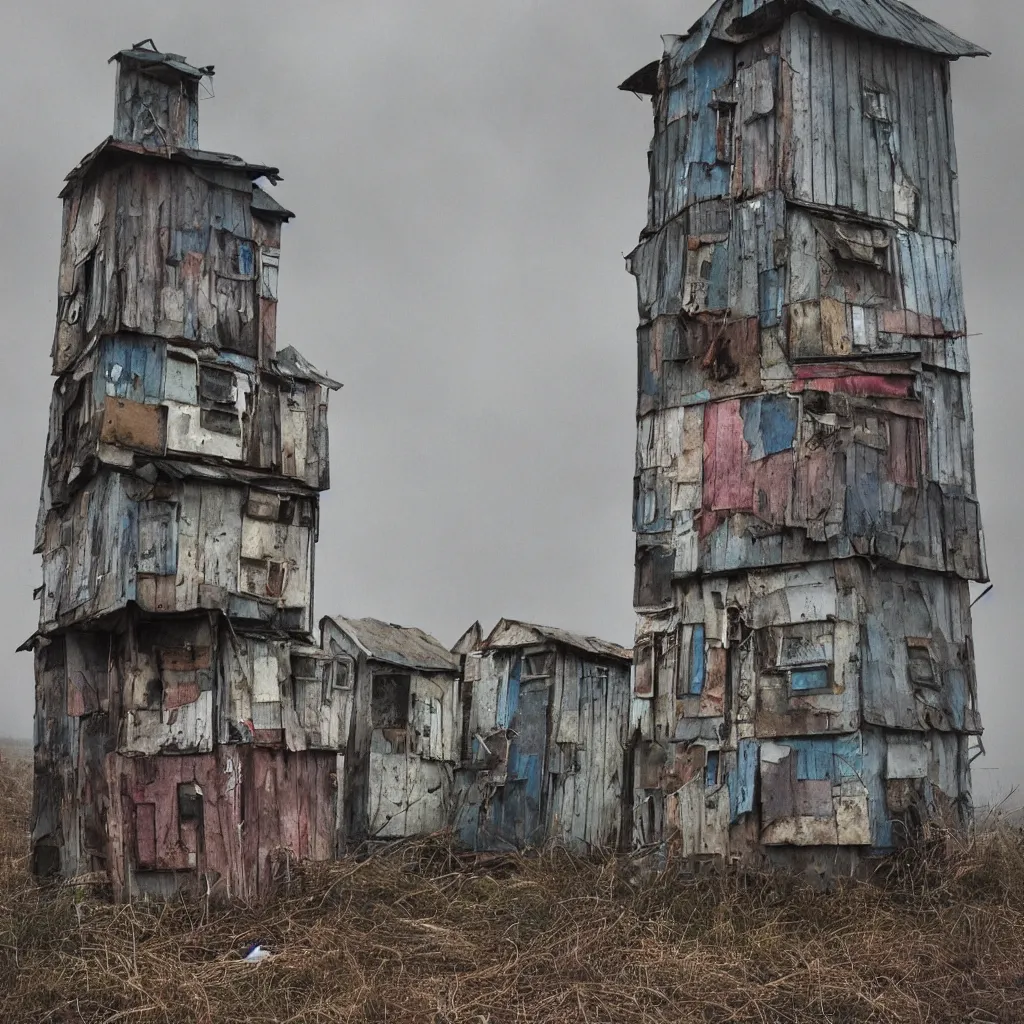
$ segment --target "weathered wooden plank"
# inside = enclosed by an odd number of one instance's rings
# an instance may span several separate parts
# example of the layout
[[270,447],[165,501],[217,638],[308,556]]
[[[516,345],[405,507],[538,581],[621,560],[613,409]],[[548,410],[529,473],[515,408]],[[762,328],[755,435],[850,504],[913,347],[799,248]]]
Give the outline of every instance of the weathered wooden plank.
[[851,73],[856,79],[856,62],[851,59],[852,68],[848,69],[848,57],[851,47],[856,52],[857,40],[831,31],[828,35],[831,55],[832,121],[835,130],[828,141],[835,151],[835,205],[847,209],[861,209],[854,206],[853,189],[853,177],[856,172],[852,166],[851,137],[854,129],[850,119],[851,109],[848,94],[851,87],[850,78]]

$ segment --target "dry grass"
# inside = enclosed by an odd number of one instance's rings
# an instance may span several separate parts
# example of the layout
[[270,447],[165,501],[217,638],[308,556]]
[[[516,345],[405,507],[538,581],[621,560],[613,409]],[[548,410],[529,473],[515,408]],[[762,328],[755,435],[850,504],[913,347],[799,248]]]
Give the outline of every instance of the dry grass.
[[[28,765],[7,761],[0,791],[0,1020],[14,1022],[314,1022],[359,1021],[441,1024],[696,1022],[991,1022],[1024,1022],[1024,838],[1004,829],[971,846],[932,851],[896,865],[883,885],[851,883],[824,894],[787,878],[766,876],[686,877],[680,870],[637,879],[625,864],[585,862],[558,852],[467,868],[440,839],[412,844],[363,860],[309,870],[293,890],[258,908],[208,908],[200,901],[118,907],[70,885],[37,890],[25,873]],[[239,957],[258,939],[277,954],[260,964],[245,964]]]

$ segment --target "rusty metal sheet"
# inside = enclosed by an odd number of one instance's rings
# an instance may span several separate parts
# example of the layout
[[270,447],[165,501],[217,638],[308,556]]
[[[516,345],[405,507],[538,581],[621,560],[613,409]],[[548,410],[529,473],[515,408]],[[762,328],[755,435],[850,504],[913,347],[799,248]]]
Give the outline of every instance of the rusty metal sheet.
[[125,447],[147,453],[160,455],[165,454],[167,411],[164,407],[132,402],[127,400],[108,397],[105,402],[100,437],[102,443]]

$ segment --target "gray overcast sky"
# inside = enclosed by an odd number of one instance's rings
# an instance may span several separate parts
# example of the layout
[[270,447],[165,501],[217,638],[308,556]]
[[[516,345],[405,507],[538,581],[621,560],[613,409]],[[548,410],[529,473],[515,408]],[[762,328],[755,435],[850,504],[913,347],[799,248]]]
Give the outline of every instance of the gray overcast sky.
[[[201,145],[281,166],[285,179],[274,195],[298,213],[283,242],[279,336],[346,384],[331,406],[332,489],[324,498],[317,561],[317,614],[339,611],[423,626],[449,644],[477,617],[487,629],[501,614],[543,621],[630,644],[633,540],[630,529],[634,439],[636,302],[623,262],[645,220],[650,106],[615,90],[622,78],[661,54],[660,34],[685,31],[708,4],[702,0],[400,0],[270,3],[36,0],[7,11],[2,65],[3,273],[8,396],[0,408],[9,563],[0,606],[1,733],[27,736],[32,725],[32,663],[13,649],[35,629],[39,560],[31,552],[50,390],[48,356],[53,329],[61,210],[56,195],[65,172],[111,131],[114,71],[105,61],[115,51],[147,36],[198,64],[216,64],[215,98],[201,104]],[[1022,25],[1016,0],[917,0],[919,9],[996,52],[992,59],[960,62],[953,67],[963,220],[962,255],[973,346],[977,455],[990,565],[997,589],[976,608],[976,639],[988,754],[975,778],[979,797],[1024,782],[1024,719],[1013,625],[1024,602],[1024,556],[1015,530],[1024,446],[1012,440],[1024,365],[1012,318],[1024,208],[1005,192],[1021,148]]]

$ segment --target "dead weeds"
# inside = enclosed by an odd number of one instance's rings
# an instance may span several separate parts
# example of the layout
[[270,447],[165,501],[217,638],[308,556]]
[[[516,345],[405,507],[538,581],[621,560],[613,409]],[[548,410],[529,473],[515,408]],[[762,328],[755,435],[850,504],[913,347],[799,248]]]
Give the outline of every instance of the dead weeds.
[[[442,836],[398,846],[364,860],[310,866],[280,895],[260,907],[214,907],[197,898],[117,907],[89,888],[67,884],[39,889],[27,875],[28,764],[7,759],[0,793],[0,1020],[28,1024],[51,1022],[198,1024],[369,1022],[412,1024],[730,1022],[843,1024],[944,1022],[1006,1024],[1024,1021],[1024,837],[1006,828],[965,844],[949,839],[889,864],[887,876],[874,884],[847,882],[825,893],[784,875],[692,874],[683,865],[643,875],[629,861],[587,861],[557,850],[467,863]],[[242,955],[258,941],[274,955],[258,964],[243,962]]]

